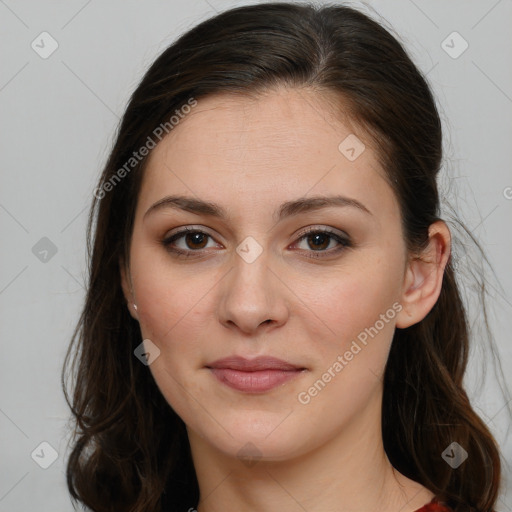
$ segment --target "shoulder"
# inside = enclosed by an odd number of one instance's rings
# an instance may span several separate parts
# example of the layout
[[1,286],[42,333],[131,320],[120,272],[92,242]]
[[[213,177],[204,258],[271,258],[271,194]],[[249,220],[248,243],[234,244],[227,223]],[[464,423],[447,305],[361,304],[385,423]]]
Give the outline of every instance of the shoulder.
[[453,510],[448,506],[434,497],[431,502],[428,503],[416,511],[417,512],[453,512]]

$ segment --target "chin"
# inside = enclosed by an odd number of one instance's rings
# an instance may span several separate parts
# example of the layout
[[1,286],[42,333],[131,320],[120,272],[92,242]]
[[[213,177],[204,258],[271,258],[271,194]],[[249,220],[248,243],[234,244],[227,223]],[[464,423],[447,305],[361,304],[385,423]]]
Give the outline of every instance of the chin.
[[207,423],[191,424],[187,427],[190,435],[197,435],[205,442],[226,456],[248,461],[247,465],[251,467],[251,461],[284,461],[301,455],[312,449],[311,442],[314,438],[314,432],[309,432],[300,427],[296,420],[288,422],[295,413],[293,411],[287,419],[287,414],[264,413],[260,410],[244,411],[242,417],[239,411],[237,417],[227,417],[217,416],[218,421],[224,428],[218,425],[212,430],[205,430]]

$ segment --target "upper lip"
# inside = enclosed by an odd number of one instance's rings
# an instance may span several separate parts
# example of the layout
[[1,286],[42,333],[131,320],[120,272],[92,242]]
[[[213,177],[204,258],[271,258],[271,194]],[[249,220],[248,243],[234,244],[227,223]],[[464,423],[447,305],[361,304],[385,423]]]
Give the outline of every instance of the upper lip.
[[295,365],[274,357],[264,356],[257,357],[253,359],[248,359],[237,356],[232,356],[220,359],[206,365],[207,368],[220,368],[251,372],[249,371],[276,370],[301,370],[306,368]]

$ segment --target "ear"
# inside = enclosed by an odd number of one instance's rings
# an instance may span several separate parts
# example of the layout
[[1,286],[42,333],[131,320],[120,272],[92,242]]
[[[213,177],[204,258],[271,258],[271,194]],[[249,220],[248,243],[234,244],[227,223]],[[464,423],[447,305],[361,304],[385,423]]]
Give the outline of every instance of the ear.
[[441,291],[443,277],[445,268],[448,262],[451,251],[451,235],[448,227],[444,221],[437,221],[429,226],[429,243],[426,249],[419,255],[410,259],[408,263],[405,275],[401,300],[402,309],[397,316],[396,328],[406,328],[419,322],[425,318],[437,301]]
[[132,289],[131,279],[129,279],[129,270],[127,267],[123,258],[120,258],[119,263],[121,283],[124,296],[127,302],[127,306],[131,315],[134,319],[138,321],[138,316],[137,311],[134,306],[135,300],[133,296]]

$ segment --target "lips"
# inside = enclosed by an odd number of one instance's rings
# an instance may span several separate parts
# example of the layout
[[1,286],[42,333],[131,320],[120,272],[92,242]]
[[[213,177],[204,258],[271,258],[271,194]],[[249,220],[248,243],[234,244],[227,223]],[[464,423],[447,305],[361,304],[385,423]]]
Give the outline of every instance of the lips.
[[243,392],[252,393],[259,393],[269,391],[274,388],[281,385],[302,374],[307,369],[276,358],[266,356],[258,357],[250,360],[236,356],[221,359],[207,365],[206,366],[220,382],[232,388]]

